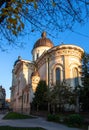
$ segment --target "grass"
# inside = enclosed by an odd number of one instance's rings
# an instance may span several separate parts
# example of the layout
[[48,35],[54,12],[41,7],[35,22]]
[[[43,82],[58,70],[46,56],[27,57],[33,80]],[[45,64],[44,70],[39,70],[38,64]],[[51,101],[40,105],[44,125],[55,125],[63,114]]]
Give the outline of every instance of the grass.
[[25,115],[18,113],[14,112],[10,112],[4,116],[3,119],[25,119],[34,118],[31,116]]
[[16,127],[4,126],[0,126],[0,130],[45,130],[45,129],[38,127],[30,128],[26,127],[28,128],[19,127]]
[[[4,116],[3,119],[25,119],[34,118],[31,116],[25,115],[18,113],[14,112],[10,112]],[[45,130],[45,129],[38,127],[16,127],[4,126],[0,126],[0,130]]]

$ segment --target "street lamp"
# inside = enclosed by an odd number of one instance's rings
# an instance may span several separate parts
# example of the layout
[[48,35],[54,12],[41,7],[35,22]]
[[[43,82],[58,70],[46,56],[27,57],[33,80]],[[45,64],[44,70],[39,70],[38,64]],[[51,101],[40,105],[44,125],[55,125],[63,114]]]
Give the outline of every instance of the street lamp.
[[79,113],[79,87],[80,86],[76,87],[76,105],[75,112],[78,113]]

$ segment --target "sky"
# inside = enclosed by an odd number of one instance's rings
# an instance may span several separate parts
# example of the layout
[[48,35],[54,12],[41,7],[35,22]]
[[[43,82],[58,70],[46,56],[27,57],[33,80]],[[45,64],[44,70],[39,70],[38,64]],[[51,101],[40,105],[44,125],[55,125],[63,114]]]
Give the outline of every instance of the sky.
[[[8,46],[8,50],[6,51],[1,51],[0,49],[0,85],[1,85],[5,88],[6,92],[6,98],[10,98],[10,88],[12,85],[12,71],[15,60],[16,61],[19,55],[20,56],[23,58],[21,59],[32,60],[32,56],[31,51],[33,47],[33,46],[37,40],[41,37],[41,33],[36,31],[37,32],[30,33],[29,31],[29,34],[25,36],[21,39],[20,38],[20,42],[23,42],[24,43],[24,47],[14,47],[14,46],[12,47]],[[58,45],[59,45],[63,42],[65,44],[71,44],[79,46],[85,50],[85,51],[89,53],[89,23],[88,23],[84,25],[83,26],[79,25],[76,24],[74,28],[74,32],[69,31],[67,30],[64,32],[59,32],[53,37],[51,37],[51,36],[47,34],[47,38],[48,38],[53,42],[55,46]],[[51,33],[52,35],[52,32]]]

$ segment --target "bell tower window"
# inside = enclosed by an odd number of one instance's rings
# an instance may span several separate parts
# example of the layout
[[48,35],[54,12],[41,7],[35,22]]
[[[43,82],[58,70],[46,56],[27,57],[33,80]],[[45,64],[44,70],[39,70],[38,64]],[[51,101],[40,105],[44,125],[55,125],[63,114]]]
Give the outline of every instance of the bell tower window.
[[37,53],[37,60],[39,57],[39,53]]

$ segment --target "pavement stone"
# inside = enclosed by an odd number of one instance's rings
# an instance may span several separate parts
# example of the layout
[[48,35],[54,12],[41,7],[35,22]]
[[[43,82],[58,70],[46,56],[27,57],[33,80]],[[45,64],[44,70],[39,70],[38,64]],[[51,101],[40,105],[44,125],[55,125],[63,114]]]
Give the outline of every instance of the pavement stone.
[[19,120],[21,119],[15,120],[4,120],[2,119],[4,115],[5,114],[0,114],[0,126],[7,126],[22,127],[41,127],[46,129],[47,130],[81,130],[77,128],[71,128],[64,125],[58,123],[50,122],[46,121],[45,118],[40,117],[36,118],[29,119],[25,119]]

